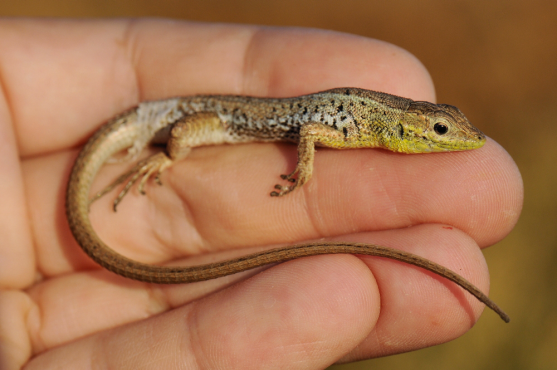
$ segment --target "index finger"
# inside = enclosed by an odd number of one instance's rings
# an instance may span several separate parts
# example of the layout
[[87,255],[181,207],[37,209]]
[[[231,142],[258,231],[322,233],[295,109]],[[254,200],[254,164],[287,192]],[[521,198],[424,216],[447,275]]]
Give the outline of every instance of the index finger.
[[340,86],[366,87],[423,100],[434,100],[434,91],[428,74],[415,58],[403,50],[380,41],[335,33],[330,33],[331,49],[321,47],[322,31],[302,30],[277,30],[266,28],[217,24],[204,24],[154,20],[98,21],[19,20],[5,22],[4,27],[13,32],[3,42],[2,64],[5,71],[4,82],[9,99],[21,156],[30,156],[74,146],[110,117],[144,100],[160,99],[174,96],[210,93],[267,96],[293,96]]

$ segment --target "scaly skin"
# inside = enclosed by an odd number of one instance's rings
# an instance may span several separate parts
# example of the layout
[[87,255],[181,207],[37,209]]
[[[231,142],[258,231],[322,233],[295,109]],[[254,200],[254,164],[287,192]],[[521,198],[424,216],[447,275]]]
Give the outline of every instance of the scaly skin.
[[[139,179],[139,190],[143,193],[146,181],[153,175],[157,181],[160,173],[176,161],[184,158],[192,147],[227,143],[232,144],[253,141],[288,141],[298,143],[298,164],[292,173],[280,176],[290,185],[277,185],[271,196],[284,196],[310,180],[312,174],[315,144],[338,149],[351,148],[381,148],[404,153],[424,153],[475,149],[485,144],[485,137],[456,107],[415,101],[383,93],[353,88],[341,88],[299,97],[282,99],[233,96],[198,96],[143,103],[115,118],[97,131],[83,148],[75,162],[68,184],[66,202],[67,217],[72,233],[83,250],[100,265],[124,277],[153,283],[172,284],[195,282],[221,277],[265,265],[312,255],[346,253],[386,257],[418,266],[440,275],[458,284],[500,315],[506,323],[510,319],[501,309],[477,288],[461,276],[433,262],[412,254],[381,246],[355,243],[319,243],[301,244],[271,250],[217,263],[190,267],[166,267],[143,264],[129,259],[117,253],[102,242],[92,227],[88,215],[89,204],[121,183],[127,183],[114,202],[115,209],[132,185]],[[137,164],[133,169],[119,177],[105,189],[89,199],[90,186],[100,167],[116,153],[128,148],[128,159],[135,157],[150,142],[167,143],[167,153],[159,153]]]

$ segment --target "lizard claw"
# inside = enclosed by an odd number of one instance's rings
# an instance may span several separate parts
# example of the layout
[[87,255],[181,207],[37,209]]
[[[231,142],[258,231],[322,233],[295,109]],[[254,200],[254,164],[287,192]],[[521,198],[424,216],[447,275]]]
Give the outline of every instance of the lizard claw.
[[153,176],[156,182],[161,185],[160,176],[162,172],[172,164],[172,160],[164,153],[158,153],[137,163],[132,169],[121,175],[109,185],[92,197],[89,203],[90,204],[112,190],[117,186],[125,182],[125,186],[115,199],[113,203],[113,208],[115,212],[119,204],[123,198],[129,191],[134,184],[139,180],[138,190],[142,195],[146,195],[145,188],[147,180]]
[[296,182],[297,180],[292,178],[294,185],[290,186],[285,186],[277,184],[273,187],[278,190],[280,191],[278,192],[274,191],[269,195],[276,197],[284,196],[285,195],[293,191],[297,186]]
[[292,173],[288,174],[282,174],[281,173],[280,178],[289,182],[293,184],[291,185],[286,186],[280,185],[278,184],[273,187],[278,190],[280,191],[278,192],[274,191],[270,193],[271,196],[276,197],[280,197],[285,195],[291,192],[298,187],[298,179],[293,177],[298,173],[298,168],[296,168]]

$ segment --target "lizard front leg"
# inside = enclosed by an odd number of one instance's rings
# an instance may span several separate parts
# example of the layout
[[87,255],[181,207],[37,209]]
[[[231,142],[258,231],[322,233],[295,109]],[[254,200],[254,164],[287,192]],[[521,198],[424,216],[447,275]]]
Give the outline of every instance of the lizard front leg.
[[309,123],[301,127],[300,132],[300,138],[298,146],[298,158],[296,168],[289,174],[284,174],[279,177],[292,183],[292,185],[274,185],[278,192],[274,191],[269,195],[279,197],[285,195],[302,186],[311,179],[313,170],[315,151],[315,144],[319,144],[330,147],[344,147],[348,139],[346,135],[332,127],[321,123]]

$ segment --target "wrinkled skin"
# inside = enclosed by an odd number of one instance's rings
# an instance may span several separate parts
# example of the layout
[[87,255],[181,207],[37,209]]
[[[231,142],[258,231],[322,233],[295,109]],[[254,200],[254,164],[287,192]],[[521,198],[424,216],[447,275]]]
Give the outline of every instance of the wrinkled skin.
[[[64,21],[58,20],[12,20],[0,22],[0,125],[1,150],[0,232],[0,369],[102,368],[321,369],[331,364],[419,349],[456,338],[472,327],[484,307],[454,284],[417,268],[385,259],[347,255],[308,257],[266,269],[190,285],[158,286],[127,280],[99,268],[84,254],[71,237],[64,216],[63,197],[70,166],[84,140],[107,119],[143,100],[206,93],[270,96],[294,96],[340,86],[352,86],[383,91],[418,100],[435,101],[434,90],[428,74],[415,58],[399,48],[379,41],[324,31],[236,26],[157,20]],[[295,166],[296,149],[289,144],[253,144],[199,148],[162,176],[163,187],[149,182],[145,198],[133,190],[114,214],[111,209],[112,193],[95,203],[90,214],[95,228],[106,242],[125,256],[148,263],[202,263],[290,243],[320,239],[375,243],[415,253],[457,271],[485,292],[489,290],[488,271],[480,249],[501,240],[515,225],[523,201],[520,175],[508,154],[490,138],[482,149],[455,153],[406,155],[380,150],[317,150],[313,180],[288,197],[273,198],[268,195],[278,175]],[[105,167],[93,190],[99,190],[126,167],[120,164]]]

